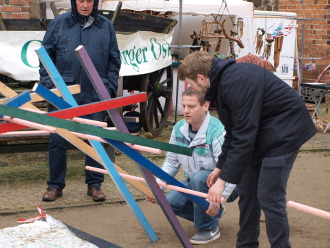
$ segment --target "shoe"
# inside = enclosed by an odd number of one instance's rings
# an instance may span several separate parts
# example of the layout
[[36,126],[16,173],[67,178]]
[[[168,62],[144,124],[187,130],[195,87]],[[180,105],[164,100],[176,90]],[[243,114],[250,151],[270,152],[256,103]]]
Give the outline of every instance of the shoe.
[[219,219],[223,217],[226,212],[226,208],[224,204],[222,202],[221,204],[221,208],[220,209],[221,213],[219,217]]
[[54,201],[59,197],[64,195],[63,194],[62,189],[60,189],[53,187],[48,187],[46,192],[43,195],[42,200],[47,202]]
[[99,186],[93,186],[89,188],[88,189],[87,194],[92,197],[92,200],[97,201],[104,201],[105,199],[105,195]]
[[220,233],[218,225],[215,229],[208,231],[200,231],[195,234],[190,240],[191,243],[194,244],[207,244],[219,238],[220,238]]

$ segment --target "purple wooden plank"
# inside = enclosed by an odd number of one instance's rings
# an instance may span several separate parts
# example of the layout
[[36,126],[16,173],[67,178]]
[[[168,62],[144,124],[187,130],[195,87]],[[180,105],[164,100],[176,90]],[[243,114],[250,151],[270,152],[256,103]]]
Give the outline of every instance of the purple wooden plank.
[[166,199],[163,192],[161,190],[154,177],[152,173],[145,168],[139,165],[138,168],[139,168],[141,173],[144,177],[148,185],[152,191],[158,203],[172,227],[175,232],[181,243],[184,247],[193,247],[189,240],[189,239],[183,229],[182,226],[178,220],[169,203]]
[[[98,73],[85,48],[81,45],[76,48],[75,51],[83,67],[95,89],[97,93],[101,100],[106,100],[111,99],[111,97],[104,84]],[[123,120],[118,109],[112,109],[107,111],[112,121],[116,127],[118,131],[125,133],[129,133],[128,129]]]
[[[170,206],[163,193],[160,189],[156,181],[151,172],[137,164],[148,185],[152,191],[165,215],[170,223],[181,243],[185,247],[193,247],[190,242],[188,238],[176,216]],[[75,51],[84,69],[95,89],[97,93],[101,100],[111,99],[111,97],[104,85],[101,79],[86,50],[83,46],[79,46]],[[108,113],[112,121],[118,130],[124,133],[129,133],[129,132],[124,122],[119,113],[118,109],[111,109]]]

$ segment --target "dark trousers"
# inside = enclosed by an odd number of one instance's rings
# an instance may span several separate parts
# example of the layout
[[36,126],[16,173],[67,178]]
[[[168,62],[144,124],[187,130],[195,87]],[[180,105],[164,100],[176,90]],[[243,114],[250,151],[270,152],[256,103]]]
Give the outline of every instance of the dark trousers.
[[286,192],[287,184],[290,173],[299,150],[277,157],[265,158],[261,161],[253,163],[247,167],[238,186],[237,185],[240,198],[239,200],[240,218],[239,222],[240,226],[237,236],[237,247],[241,248],[243,247],[254,248],[259,246],[260,221],[261,209],[264,212],[266,221],[266,229],[269,241],[272,248],[286,248],[291,247],[289,240],[290,233],[286,208]]
[[[49,158],[49,166],[50,178],[47,182],[48,186],[62,189],[66,186],[65,179],[67,167],[67,141],[58,134],[50,134],[49,147],[48,146]],[[85,182],[89,187],[94,186],[100,186],[104,179],[104,174],[85,170]],[[93,159],[86,155],[85,158],[85,165],[91,166],[99,168],[103,168],[104,167]],[[94,113],[88,116],[91,119],[99,121],[104,121],[104,112],[97,112],[99,113]],[[56,109],[50,105],[49,112],[53,111]]]

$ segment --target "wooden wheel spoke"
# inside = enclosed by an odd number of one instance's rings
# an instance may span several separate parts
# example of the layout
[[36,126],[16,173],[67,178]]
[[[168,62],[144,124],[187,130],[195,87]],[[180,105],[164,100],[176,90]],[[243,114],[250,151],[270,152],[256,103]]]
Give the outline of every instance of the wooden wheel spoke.
[[165,115],[164,111],[160,103],[159,99],[156,100],[156,105],[158,108],[159,112],[160,112],[162,117],[166,116]]
[[159,84],[162,86],[163,86],[168,83],[171,79],[167,79],[169,78],[166,79]]
[[153,100],[155,99],[151,98],[148,100],[147,109],[148,109],[147,113],[148,111],[148,116],[152,116],[153,107],[154,105]]
[[159,121],[157,107],[155,103],[154,105],[154,109],[153,107],[154,111],[153,112],[154,116],[155,124],[158,129],[159,125]]

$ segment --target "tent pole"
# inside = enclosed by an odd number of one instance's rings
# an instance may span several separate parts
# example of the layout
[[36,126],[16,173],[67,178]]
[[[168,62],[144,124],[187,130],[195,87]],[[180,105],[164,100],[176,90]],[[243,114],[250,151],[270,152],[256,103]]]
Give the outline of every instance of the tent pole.
[[[182,0],[179,0],[179,32],[178,49],[178,63],[180,66],[181,55],[182,37]],[[178,103],[179,83],[179,80],[178,75],[177,73],[177,77],[176,94],[176,99],[175,110],[175,114],[174,125],[177,121],[177,117]]]

